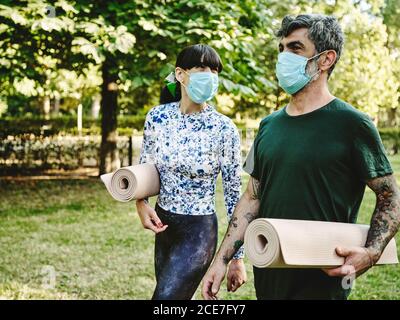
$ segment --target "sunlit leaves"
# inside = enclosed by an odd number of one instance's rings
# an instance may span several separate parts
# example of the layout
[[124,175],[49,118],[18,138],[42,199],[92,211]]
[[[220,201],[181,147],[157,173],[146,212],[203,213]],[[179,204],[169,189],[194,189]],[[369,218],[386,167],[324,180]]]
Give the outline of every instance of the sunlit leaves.
[[95,45],[86,39],[82,37],[78,37],[74,39],[73,40],[71,44],[75,46],[75,50],[77,50],[83,54],[85,55],[89,55],[94,59],[96,63],[101,63],[102,60],[97,48]]
[[392,70],[393,66],[396,62],[390,54],[389,50],[386,46],[387,40],[387,33],[381,19],[372,17],[354,8],[352,15],[348,15],[342,23],[347,40],[343,56],[337,65],[330,82],[333,92],[353,105],[376,119],[381,111],[397,106],[399,97],[399,82]]
[[13,84],[16,90],[20,93],[26,96],[33,96],[37,95],[37,91],[35,87],[35,81],[27,78],[28,77],[25,77],[21,79],[14,79],[14,83]]
[[[0,90],[16,84],[20,93],[35,94],[29,81],[36,81],[35,90],[38,95],[47,94],[53,90],[62,96],[72,94],[73,90],[88,92],[75,84],[97,86],[97,80],[79,81],[70,81],[62,69],[76,72],[76,76],[90,65],[97,64],[97,76],[106,56],[114,60],[121,90],[121,101],[131,101],[131,108],[148,108],[157,101],[160,88],[166,75],[173,70],[177,54],[186,46],[197,43],[205,43],[214,47],[221,56],[224,66],[219,94],[226,96],[217,103],[229,102],[232,117],[237,112],[249,117],[261,117],[285,104],[289,98],[278,88],[274,72],[277,53],[277,40],[274,34],[285,14],[312,13],[336,14],[345,31],[346,41],[344,53],[329,82],[332,91],[338,96],[373,116],[397,107],[399,99],[400,53],[399,18],[400,6],[398,0],[365,0],[361,1],[343,0],[224,0],[213,2],[206,0],[155,0],[113,1],[101,6],[93,2],[81,0],[69,1],[65,0],[53,2],[56,14],[52,19],[46,13],[47,2],[43,0],[27,1],[27,6],[0,6],[0,61],[1,75]],[[58,81],[59,87],[47,82]]]
[[10,19],[16,24],[25,25],[27,24],[27,20],[19,11],[15,9],[4,5],[0,5],[0,16],[2,16]]

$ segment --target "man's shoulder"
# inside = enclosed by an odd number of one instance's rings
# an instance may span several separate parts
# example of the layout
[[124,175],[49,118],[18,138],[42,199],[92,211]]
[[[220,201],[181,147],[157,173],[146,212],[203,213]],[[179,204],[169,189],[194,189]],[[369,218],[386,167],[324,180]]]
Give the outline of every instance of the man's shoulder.
[[280,109],[275,111],[263,118],[260,123],[259,128],[261,128],[267,124],[268,123],[273,121],[277,118],[284,112],[284,108],[282,108]]
[[330,109],[330,110],[335,111],[337,115],[346,120],[346,123],[358,124],[364,122],[368,122],[372,121],[372,118],[367,114],[358,109],[349,103],[346,102],[338,98],[336,98]]

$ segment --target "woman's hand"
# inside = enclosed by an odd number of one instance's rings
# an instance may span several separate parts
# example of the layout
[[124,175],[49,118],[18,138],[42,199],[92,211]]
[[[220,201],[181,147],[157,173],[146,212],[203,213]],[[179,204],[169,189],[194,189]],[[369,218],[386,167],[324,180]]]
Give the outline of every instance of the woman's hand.
[[229,265],[227,276],[227,288],[228,292],[234,292],[242,285],[247,281],[247,277],[246,270],[243,259],[232,259]]
[[155,234],[165,231],[168,226],[169,225],[163,225],[156,212],[149,204],[146,200],[137,200],[136,203],[137,211],[143,226],[146,229],[152,230]]

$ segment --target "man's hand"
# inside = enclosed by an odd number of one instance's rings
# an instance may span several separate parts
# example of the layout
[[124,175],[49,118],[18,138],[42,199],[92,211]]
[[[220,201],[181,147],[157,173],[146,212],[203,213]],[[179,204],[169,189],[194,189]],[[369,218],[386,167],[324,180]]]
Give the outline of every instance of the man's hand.
[[335,269],[324,270],[329,276],[345,276],[355,272],[357,276],[362,274],[378,261],[380,256],[388,243],[392,239],[399,229],[400,225],[400,191],[397,185],[396,180],[393,173],[385,176],[374,178],[368,181],[367,184],[376,194],[376,206],[372,216],[365,247],[341,248],[337,248],[336,251],[339,256],[345,257],[345,264]]
[[220,288],[222,282],[225,276],[227,270],[227,266],[222,263],[213,263],[203,278],[202,295],[205,300],[217,300],[217,294]]
[[[239,248],[243,243],[244,234],[248,225],[255,219],[258,214],[260,202],[258,196],[260,187],[257,180],[251,177],[248,183],[247,189],[241,197],[236,206],[226,234],[212,264],[206,274],[203,278],[202,295],[204,299],[217,299],[217,294],[220,288],[221,283],[224,278],[230,261]],[[234,291],[242,285],[246,280],[245,268],[242,261],[234,261],[229,268],[228,281],[228,291]]]
[[243,259],[233,259],[230,263],[228,270],[227,279],[227,288],[228,292],[234,292],[242,285],[246,282],[247,282],[247,278],[246,269],[244,264]]
[[348,248],[338,247],[336,249],[337,256],[338,255],[345,258],[345,262],[342,266],[332,269],[323,269],[329,276],[336,277],[343,277],[355,273],[357,277],[365,272],[376,263],[379,258],[379,253],[375,252],[370,248],[362,247],[352,247]]

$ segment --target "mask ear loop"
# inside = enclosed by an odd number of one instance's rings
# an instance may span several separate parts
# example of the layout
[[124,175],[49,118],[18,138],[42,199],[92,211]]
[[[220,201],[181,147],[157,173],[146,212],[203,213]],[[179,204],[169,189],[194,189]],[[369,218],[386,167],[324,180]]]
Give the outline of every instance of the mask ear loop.
[[[177,80],[186,90],[187,88],[187,86],[182,82],[178,80]],[[189,74],[186,70],[182,69],[181,70],[189,76],[189,80],[190,78],[190,72]]]
[[[177,79],[175,80],[178,81],[186,90],[187,93],[187,86],[182,82]],[[189,83],[190,81],[190,73],[185,70],[181,68],[181,70],[189,76]],[[201,110],[204,110],[205,106],[204,108]],[[205,127],[205,123],[204,121],[204,125]],[[203,117],[204,119],[204,116]]]
[[310,60],[311,60],[318,56],[319,56],[324,53],[328,51],[329,50],[325,50],[307,59]]
[[[329,50],[325,50],[325,51],[319,53],[307,59],[307,61],[309,61],[314,59],[324,53],[328,51]],[[310,78],[314,78],[317,74],[321,72],[321,70],[318,70],[317,72],[310,76]]]
[[310,77],[310,78],[314,78],[315,76],[321,72],[321,70],[319,70],[316,72],[311,76]]

